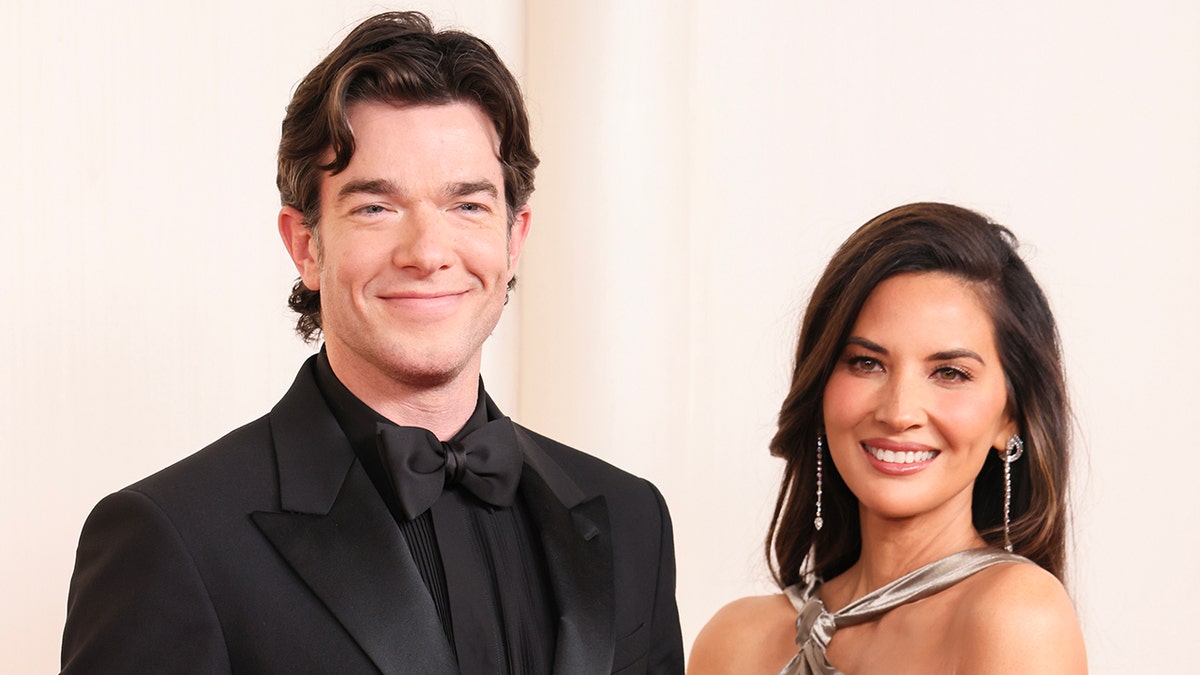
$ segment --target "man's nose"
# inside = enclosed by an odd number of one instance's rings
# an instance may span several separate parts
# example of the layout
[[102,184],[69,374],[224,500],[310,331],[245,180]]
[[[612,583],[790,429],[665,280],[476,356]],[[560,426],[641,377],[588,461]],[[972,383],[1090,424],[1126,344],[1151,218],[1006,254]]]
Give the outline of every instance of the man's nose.
[[453,259],[452,231],[439,210],[432,207],[419,206],[410,209],[405,213],[400,235],[397,240],[393,254],[393,262],[398,267],[412,270],[424,276],[449,266]]

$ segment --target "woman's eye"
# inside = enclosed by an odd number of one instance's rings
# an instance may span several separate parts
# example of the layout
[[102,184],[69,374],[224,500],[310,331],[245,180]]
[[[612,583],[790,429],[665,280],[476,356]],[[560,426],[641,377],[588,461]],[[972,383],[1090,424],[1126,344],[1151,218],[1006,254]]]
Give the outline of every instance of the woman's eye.
[[853,370],[861,372],[873,372],[882,370],[882,364],[875,358],[864,356],[857,356],[849,358],[848,363]]
[[953,382],[968,381],[972,379],[969,373],[961,369],[953,367],[947,366],[939,368],[935,371],[934,375],[939,381],[948,382]]

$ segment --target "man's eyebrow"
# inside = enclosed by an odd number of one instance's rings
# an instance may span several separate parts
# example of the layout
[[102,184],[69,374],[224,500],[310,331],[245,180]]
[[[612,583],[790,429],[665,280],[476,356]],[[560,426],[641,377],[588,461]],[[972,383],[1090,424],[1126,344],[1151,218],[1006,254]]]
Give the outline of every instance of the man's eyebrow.
[[466,181],[452,183],[446,186],[444,193],[446,197],[464,197],[469,195],[483,193],[488,195],[494,199],[499,196],[499,191],[496,185],[492,181],[485,179],[480,180]]
[[392,181],[385,179],[357,179],[346,182],[338,191],[336,201],[340,202],[348,197],[358,194],[381,195],[396,195],[402,192],[400,186]]
[[967,358],[975,360],[982,364],[985,363],[981,356],[971,350],[963,348],[955,349],[938,352],[933,354],[928,357],[927,361],[943,361],[952,360],[960,358]]

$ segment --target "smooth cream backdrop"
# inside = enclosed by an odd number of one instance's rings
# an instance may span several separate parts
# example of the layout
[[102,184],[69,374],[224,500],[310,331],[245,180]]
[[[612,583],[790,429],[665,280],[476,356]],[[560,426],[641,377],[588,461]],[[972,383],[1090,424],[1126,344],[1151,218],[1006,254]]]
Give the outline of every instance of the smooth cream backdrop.
[[[1016,230],[1059,315],[1080,427],[1073,585],[1095,673],[1180,672],[1191,664],[1189,609],[1200,604],[1194,573],[1199,509],[1192,484],[1200,468],[1187,420],[1195,418],[1200,277],[1193,259],[1200,234],[1200,8],[1182,0],[989,4],[923,0],[895,8],[890,3],[698,2],[443,1],[408,4],[488,38],[524,78],[541,156],[533,232],[521,271],[521,287],[485,359],[489,386],[514,418],[650,478],[663,488],[674,514],[685,641],[689,643],[712,611],[734,596],[770,591],[760,550],[780,465],[766,454],[805,296],[837,244],[860,223],[888,207],[919,199],[945,199],[983,210]],[[7,543],[0,559],[0,671],[54,671],[74,548],[82,520],[98,498],[184,456],[272,406],[309,350],[290,335],[284,297],[294,275],[275,233],[274,152],[284,106],[295,83],[355,22],[385,6],[366,2],[10,2],[0,7],[0,126],[7,158],[0,173],[6,255],[0,278],[7,295],[0,344],[0,523]]]

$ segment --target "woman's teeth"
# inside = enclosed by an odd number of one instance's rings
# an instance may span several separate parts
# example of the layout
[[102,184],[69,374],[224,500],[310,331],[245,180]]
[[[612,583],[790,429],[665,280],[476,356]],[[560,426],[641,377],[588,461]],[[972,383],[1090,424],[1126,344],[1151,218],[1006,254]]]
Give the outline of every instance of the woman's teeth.
[[878,460],[886,463],[907,464],[928,461],[938,454],[937,451],[900,451],[884,450],[868,446],[864,446],[869,453]]

